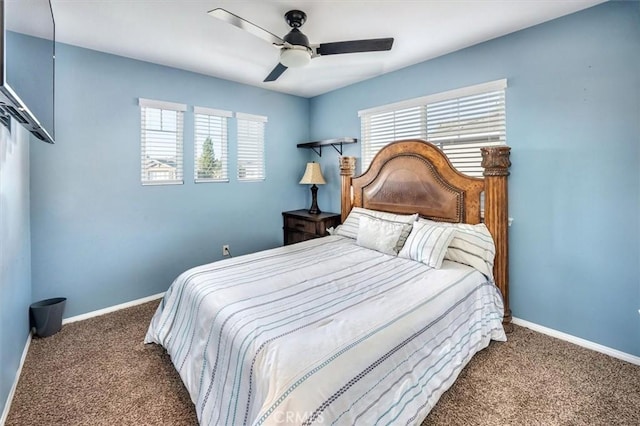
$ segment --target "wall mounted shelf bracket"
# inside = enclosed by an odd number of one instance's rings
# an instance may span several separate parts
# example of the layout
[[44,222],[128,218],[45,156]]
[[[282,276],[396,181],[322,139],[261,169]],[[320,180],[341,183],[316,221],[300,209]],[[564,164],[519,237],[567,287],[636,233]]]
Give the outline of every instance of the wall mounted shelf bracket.
[[321,157],[322,155],[322,146],[332,146],[341,156],[343,152],[343,144],[348,144],[357,143],[357,138],[336,138],[336,139],[332,139],[310,142],[297,144],[297,148],[308,148],[313,150],[317,154]]

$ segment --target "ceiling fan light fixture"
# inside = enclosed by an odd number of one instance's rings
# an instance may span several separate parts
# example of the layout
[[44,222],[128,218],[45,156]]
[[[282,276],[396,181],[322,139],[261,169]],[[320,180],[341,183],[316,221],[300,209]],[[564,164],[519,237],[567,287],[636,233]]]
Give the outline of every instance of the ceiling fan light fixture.
[[311,55],[309,51],[306,47],[302,46],[293,46],[291,47],[282,49],[280,56],[280,63],[285,66],[289,68],[302,67],[309,63],[311,59]]

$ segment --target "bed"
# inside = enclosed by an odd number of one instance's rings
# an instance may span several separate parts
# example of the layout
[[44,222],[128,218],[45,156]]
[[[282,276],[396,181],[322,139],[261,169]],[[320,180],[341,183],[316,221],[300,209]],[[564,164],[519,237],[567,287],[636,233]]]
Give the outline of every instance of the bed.
[[192,398],[201,425],[420,424],[474,354],[494,340],[505,340],[510,318],[508,303],[507,215],[506,180],[510,163],[508,146],[483,149],[484,179],[470,178],[457,172],[438,148],[421,140],[395,142],[380,151],[365,174],[354,178],[354,158],[341,157],[342,218],[346,225],[362,208],[399,215],[419,214],[423,222],[481,224],[481,194],[485,194],[484,222],[495,242],[494,270],[483,273],[467,265],[445,259],[438,268],[397,255],[368,248],[343,233],[203,265],[184,272],[171,285],[153,317],[144,342],[164,345]]

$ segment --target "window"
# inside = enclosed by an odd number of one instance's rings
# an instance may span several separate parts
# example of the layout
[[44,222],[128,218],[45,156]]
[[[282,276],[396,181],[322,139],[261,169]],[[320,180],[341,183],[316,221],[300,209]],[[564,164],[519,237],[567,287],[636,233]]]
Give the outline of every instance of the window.
[[481,147],[506,144],[505,107],[505,97],[506,79],[491,82],[360,111],[362,131],[362,170],[366,170],[379,150],[389,143],[399,139],[421,138],[439,146],[458,170],[470,176],[481,177],[483,170],[481,166]]
[[228,117],[231,117],[231,112],[199,107],[194,107],[195,139],[194,178],[196,182],[228,182],[228,140],[227,125]]
[[140,98],[139,103],[141,110],[141,180],[143,185],[172,184],[183,184],[183,115],[187,105],[144,99]]
[[378,151],[391,142],[402,139],[420,138],[425,139],[426,119],[425,108],[421,106],[405,108],[375,114],[365,115],[361,117],[362,133],[362,170],[366,170]]
[[265,124],[267,121],[267,117],[240,113],[236,113],[237,123],[237,141],[238,147],[237,166],[238,180],[243,181],[265,180],[265,154],[264,143]]

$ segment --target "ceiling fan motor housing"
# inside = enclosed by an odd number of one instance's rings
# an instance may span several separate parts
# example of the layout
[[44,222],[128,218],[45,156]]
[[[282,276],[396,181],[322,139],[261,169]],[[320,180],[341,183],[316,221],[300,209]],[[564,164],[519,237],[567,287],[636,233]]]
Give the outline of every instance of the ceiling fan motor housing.
[[283,40],[291,46],[282,48],[280,59],[280,63],[287,67],[300,67],[305,65],[310,61],[312,53],[308,38],[298,29],[303,25],[306,20],[306,14],[298,10],[290,10],[285,15],[285,20],[292,29],[288,34],[283,37]]
[[288,34],[283,37],[283,40],[292,45],[301,46],[305,46],[303,47],[309,48],[309,41],[306,35],[305,35],[296,28],[293,28]]

